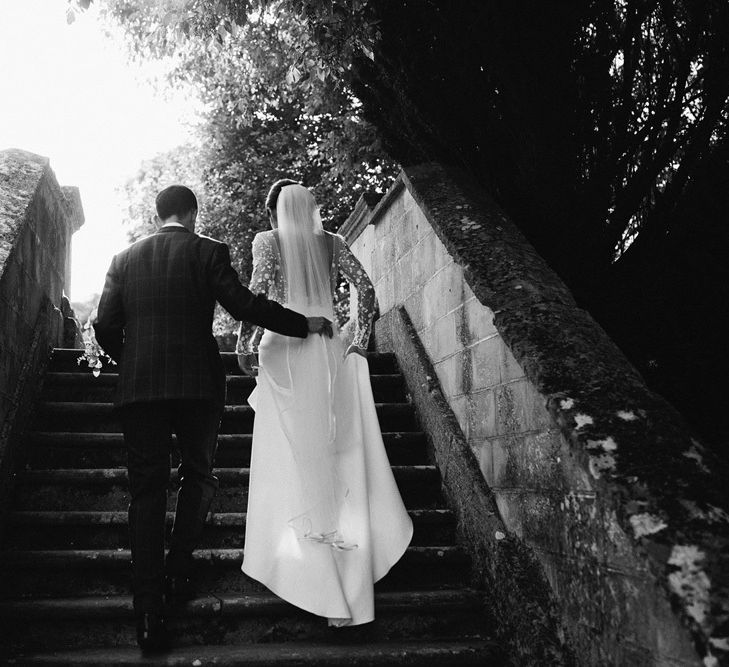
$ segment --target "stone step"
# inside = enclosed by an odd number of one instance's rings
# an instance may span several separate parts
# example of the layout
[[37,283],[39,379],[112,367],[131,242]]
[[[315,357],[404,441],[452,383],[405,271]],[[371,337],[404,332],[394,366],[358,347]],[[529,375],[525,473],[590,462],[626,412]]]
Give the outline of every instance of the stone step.
[[[129,544],[128,535],[128,516],[126,511],[15,511],[7,514],[4,540],[8,549],[19,550],[78,549],[76,550],[127,548]],[[432,546],[453,545],[455,541],[455,518],[452,512],[446,509],[409,510],[414,526],[413,546]],[[223,512],[209,514],[201,544],[201,548],[243,548],[246,517],[244,512]],[[175,515],[169,511],[166,523],[168,536]]]
[[[128,595],[130,588],[130,552],[124,549],[104,550],[0,551],[0,599],[54,597]],[[414,546],[408,548],[403,557],[376,586],[376,590],[402,590],[445,589],[465,585],[470,579],[470,560],[466,552],[459,546]],[[235,595],[261,591],[261,585],[240,572],[243,555],[242,549],[202,549],[195,552],[198,587],[200,594],[213,595]]]
[[[83,351],[77,349],[55,348],[49,366],[49,372],[76,372],[81,371],[91,373],[84,361],[79,365],[78,360]],[[395,355],[390,353],[367,352],[367,358],[370,374],[394,374],[399,372]],[[232,375],[243,375],[237,364],[237,358],[234,353],[222,352],[221,356],[226,373]],[[102,373],[118,373],[118,366],[104,363]]]
[[142,658],[137,648],[111,648],[56,652],[23,656],[23,664],[38,665],[93,667],[105,667],[115,665],[135,666],[152,664],[179,667],[218,665],[222,667],[305,667],[309,666],[326,667],[389,667],[407,665],[417,665],[421,667],[500,667],[508,663],[498,643],[488,640],[413,641],[395,640],[383,643],[360,640],[358,628],[333,630],[327,642],[287,643],[267,643],[227,646],[198,646],[177,648],[173,653],[152,660]]
[[[106,468],[126,465],[126,452],[121,432],[88,432],[82,433],[55,431],[49,432],[40,431],[31,432],[26,436],[29,467],[38,469],[61,468]],[[428,463],[425,434],[419,431],[395,431],[382,433],[388,457],[392,465],[419,465]],[[218,447],[216,455],[216,464],[222,467],[244,467],[250,464],[252,438],[251,434],[221,434],[218,439]]]
[[[169,624],[176,645],[236,645],[267,641],[323,641],[332,635],[325,619],[302,610],[269,593],[211,596],[197,599],[169,613]],[[0,619],[6,629],[5,639],[0,640],[11,653],[42,645],[45,650],[122,646],[132,647],[135,643],[132,601],[130,596],[7,601],[0,603]],[[481,639],[487,637],[491,629],[485,613],[483,595],[470,589],[378,593],[375,598],[376,620],[365,630],[370,641],[386,641],[390,639],[428,639],[440,637],[452,637]]]
[[[48,401],[72,401],[111,402],[114,397],[114,391],[118,381],[118,374],[111,372],[95,377],[88,371],[78,372],[50,372],[45,376],[42,394],[42,399]],[[371,376],[371,382],[375,403],[402,403],[407,402],[406,388],[401,374],[376,374]],[[228,375],[227,380],[227,403],[233,405],[244,405],[255,385],[255,379],[244,375]]]
[[[33,420],[34,427],[40,431],[89,432],[121,432],[121,425],[112,403],[108,402],[97,403],[74,401],[43,401],[38,403]],[[378,403],[376,407],[381,431],[417,431],[417,426],[413,406],[407,403]],[[226,434],[243,434],[252,432],[255,411],[248,405],[226,405],[224,411],[220,432]]]
[[[13,508],[17,510],[75,510],[122,511],[128,507],[129,500],[127,471],[123,468],[104,469],[75,469],[31,470],[20,473],[13,498]],[[435,466],[393,466],[392,470],[401,493],[407,506],[414,509],[423,509],[437,506],[441,498],[439,474]],[[247,501],[249,468],[216,468],[214,474],[218,477],[220,485],[210,509],[214,512],[239,512],[245,510]],[[171,491],[177,488],[178,472],[175,468],[171,472]],[[168,493],[168,509],[173,510],[177,493]]]

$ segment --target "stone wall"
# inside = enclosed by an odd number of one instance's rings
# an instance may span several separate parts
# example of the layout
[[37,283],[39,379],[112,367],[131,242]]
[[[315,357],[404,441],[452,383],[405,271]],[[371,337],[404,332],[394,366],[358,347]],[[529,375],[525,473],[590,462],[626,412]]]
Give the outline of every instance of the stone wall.
[[60,188],[46,158],[16,149],[0,150],[0,506],[13,465],[13,435],[22,422],[25,409],[31,401],[42,364],[47,360],[50,347],[61,344],[63,338],[63,294],[70,277],[70,252],[72,235],[83,223],[83,213],[77,188]]
[[[526,546],[537,561],[560,609],[565,632],[581,664],[718,664],[726,660],[729,643],[729,598],[727,564],[729,552],[729,504],[723,480],[727,471],[705,451],[673,408],[646,388],[641,378],[588,313],[577,307],[569,291],[492,201],[460,175],[433,164],[405,170],[375,209],[361,204],[341,230],[374,281],[382,317],[376,328],[377,347],[390,346],[408,364],[392,310],[403,308],[436,373],[439,387],[453,412],[510,537]],[[494,585],[498,549],[486,518],[480,526],[472,513],[462,515],[469,542]],[[528,660],[528,637],[516,636],[527,630],[512,618],[504,631]],[[433,443],[439,463],[449,460],[451,443],[444,437]],[[457,480],[443,479],[450,495],[464,493]],[[427,381],[411,373],[409,385]],[[496,600],[506,610],[510,600]]]

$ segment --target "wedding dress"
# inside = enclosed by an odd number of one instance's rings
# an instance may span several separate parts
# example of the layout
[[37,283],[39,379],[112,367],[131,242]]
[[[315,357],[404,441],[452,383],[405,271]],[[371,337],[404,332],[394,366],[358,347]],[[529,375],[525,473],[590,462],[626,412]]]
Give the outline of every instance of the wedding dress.
[[[334,338],[311,333],[306,339],[290,338],[266,331],[260,340],[258,382],[248,401],[255,411],[243,570],[286,601],[329,620],[330,626],[357,625],[374,620],[374,582],[382,578],[404,553],[412,537],[413,525],[400,496],[384,448],[372,393],[367,360],[356,353],[345,356],[345,347],[335,326]],[[358,289],[358,312],[354,344],[366,350],[375,306],[374,288],[342,237],[323,231],[315,199],[303,185],[287,185],[281,190],[277,205],[278,229],[256,235],[253,245],[253,272],[250,288],[308,316],[324,316],[334,321],[333,300],[339,272]],[[252,324],[241,323],[238,352],[252,351],[260,334]]]

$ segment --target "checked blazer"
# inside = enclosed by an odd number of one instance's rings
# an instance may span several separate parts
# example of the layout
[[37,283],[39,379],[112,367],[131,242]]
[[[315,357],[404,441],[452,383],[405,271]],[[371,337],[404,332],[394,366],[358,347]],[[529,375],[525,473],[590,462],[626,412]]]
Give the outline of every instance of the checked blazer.
[[115,399],[117,405],[171,399],[206,399],[222,404],[225,398],[225,373],[217,344],[211,331],[216,300],[237,320],[245,320],[284,335],[306,338],[308,331],[306,317],[260,295],[255,295],[241,284],[231,262],[227,244],[192,233],[182,226],[164,226],[156,233],[138,241],[115,256],[108,271],[94,326],[96,338],[106,353],[119,364],[119,382]]

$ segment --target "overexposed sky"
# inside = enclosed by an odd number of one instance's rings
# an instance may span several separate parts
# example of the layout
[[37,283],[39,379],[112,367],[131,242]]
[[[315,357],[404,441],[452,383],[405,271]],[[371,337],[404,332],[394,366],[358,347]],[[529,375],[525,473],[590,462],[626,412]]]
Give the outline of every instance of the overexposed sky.
[[70,298],[80,301],[101,290],[106,270],[113,254],[127,244],[121,225],[120,202],[114,191],[137,171],[141,161],[185,142],[195,113],[182,90],[176,99],[162,100],[144,77],[151,69],[142,72],[127,63],[123,47],[107,38],[97,22],[94,7],[68,26],[66,19],[67,0],[0,0],[0,149],[14,147],[47,156],[61,185],[77,185],[80,189],[87,222],[73,238],[73,269]]

